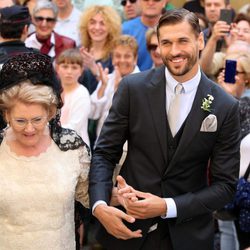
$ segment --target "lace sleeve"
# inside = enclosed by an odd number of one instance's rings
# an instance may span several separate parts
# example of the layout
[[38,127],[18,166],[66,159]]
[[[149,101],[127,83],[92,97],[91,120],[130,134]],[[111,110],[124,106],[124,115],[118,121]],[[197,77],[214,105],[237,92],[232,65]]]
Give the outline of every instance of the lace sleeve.
[[79,161],[81,168],[79,177],[78,182],[76,188],[75,199],[81,203],[84,207],[89,208],[88,186],[89,182],[88,178],[89,174],[90,162],[91,157],[88,149],[87,146],[83,146],[78,149],[79,157]]

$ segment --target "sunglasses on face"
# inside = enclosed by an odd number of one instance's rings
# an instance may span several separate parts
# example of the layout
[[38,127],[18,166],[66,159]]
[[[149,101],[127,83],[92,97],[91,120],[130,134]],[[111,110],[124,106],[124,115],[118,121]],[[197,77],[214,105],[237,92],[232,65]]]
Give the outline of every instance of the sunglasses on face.
[[135,3],[136,3],[137,0],[127,0],[122,0],[121,3],[122,6],[126,6],[127,2],[128,1],[132,4]]
[[48,23],[52,23],[56,22],[56,18],[47,17],[37,16],[33,18],[36,20],[34,21],[39,22],[43,22],[44,20]]
[[156,51],[156,50],[158,47],[158,45],[154,44],[149,44],[148,46],[148,50],[151,51]]

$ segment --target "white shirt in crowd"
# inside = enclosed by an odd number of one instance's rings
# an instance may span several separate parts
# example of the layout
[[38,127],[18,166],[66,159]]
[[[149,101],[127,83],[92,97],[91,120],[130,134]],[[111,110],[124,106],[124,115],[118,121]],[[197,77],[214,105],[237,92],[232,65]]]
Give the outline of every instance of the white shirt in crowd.
[[62,127],[67,128],[73,129],[74,130],[81,136],[83,140],[88,146],[90,145],[88,133],[88,119],[91,108],[90,96],[88,91],[84,86],[79,84],[79,86],[73,91],[64,95],[63,100],[64,104],[61,110],[61,119],[60,119]]
[[74,6],[72,10],[72,11],[68,18],[64,19],[57,18],[57,21],[54,30],[59,34],[68,37],[72,39],[76,42],[76,46],[80,46],[81,43],[79,31],[79,25],[81,14],[81,12],[77,9]]

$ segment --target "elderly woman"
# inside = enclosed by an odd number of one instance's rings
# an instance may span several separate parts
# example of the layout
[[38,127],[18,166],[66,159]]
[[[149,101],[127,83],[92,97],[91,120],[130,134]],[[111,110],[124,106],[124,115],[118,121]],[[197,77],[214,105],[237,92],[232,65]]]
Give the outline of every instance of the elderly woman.
[[33,23],[35,26],[35,32],[28,37],[25,42],[26,46],[38,49],[42,53],[48,55],[53,59],[58,57],[60,53],[66,49],[70,48],[74,48],[76,45],[74,40],[70,38],[57,34],[54,29],[56,22],[58,12],[57,8],[55,4],[49,1],[45,0],[40,0],[42,1],[37,1],[36,5],[34,6],[32,15]]
[[109,6],[105,6],[93,5],[84,11],[81,18],[80,23],[80,34],[82,42],[82,46],[81,50],[84,60],[84,64],[85,70],[83,75],[80,80],[83,85],[89,90],[90,94],[94,91],[96,87],[99,80],[99,71],[97,65],[98,61],[102,64],[103,68],[108,68],[111,73],[113,70],[113,66],[111,60],[111,51],[113,47],[113,43],[116,38],[120,35],[121,31],[121,20],[119,15],[113,8]]
[[250,48],[249,46],[249,50],[244,52],[238,52],[228,53],[225,58],[225,60],[227,59],[234,60],[237,62],[236,75],[235,80],[236,80],[235,84],[232,84],[224,82],[224,70],[222,71],[218,77],[218,83],[229,93],[237,98],[241,98],[241,97],[248,88],[249,90],[250,84],[250,66],[249,68],[250,62]]
[[0,234],[1,250],[19,249],[32,250],[43,250],[47,249],[60,250],[75,250],[74,199],[79,200],[84,206],[88,206],[88,175],[90,160],[89,148],[73,130],[66,129],[59,127],[59,110],[61,106],[60,89],[55,77],[50,57],[40,54],[26,53],[12,58],[4,64],[0,73],[0,109],[9,126],[0,133],[0,198]]
[[105,119],[107,116],[112,103],[112,99],[114,94],[117,89],[121,79],[126,75],[139,72],[139,69],[137,65],[138,51],[138,45],[134,37],[127,35],[122,35],[114,41],[112,53],[112,63],[114,67],[114,71],[109,74],[99,63],[100,76],[100,80],[97,87],[95,91],[91,96],[92,105],[91,116],[95,119],[99,119],[97,129],[97,137],[99,134]]

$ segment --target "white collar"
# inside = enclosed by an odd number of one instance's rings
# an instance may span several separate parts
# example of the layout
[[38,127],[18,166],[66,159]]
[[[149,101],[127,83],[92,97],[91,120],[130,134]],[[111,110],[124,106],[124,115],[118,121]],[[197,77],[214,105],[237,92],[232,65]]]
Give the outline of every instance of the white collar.
[[[192,79],[191,79],[187,81],[182,83],[183,87],[184,87],[185,93],[191,92],[192,91],[197,88],[201,78],[201,74],[200,65],[196,74]],[[166,66],[165,69],[166,84],[167,88],[173,93],[176,91],[174,91],[176,86],[179,82],[175,80],[171,74],[168,70]]]

